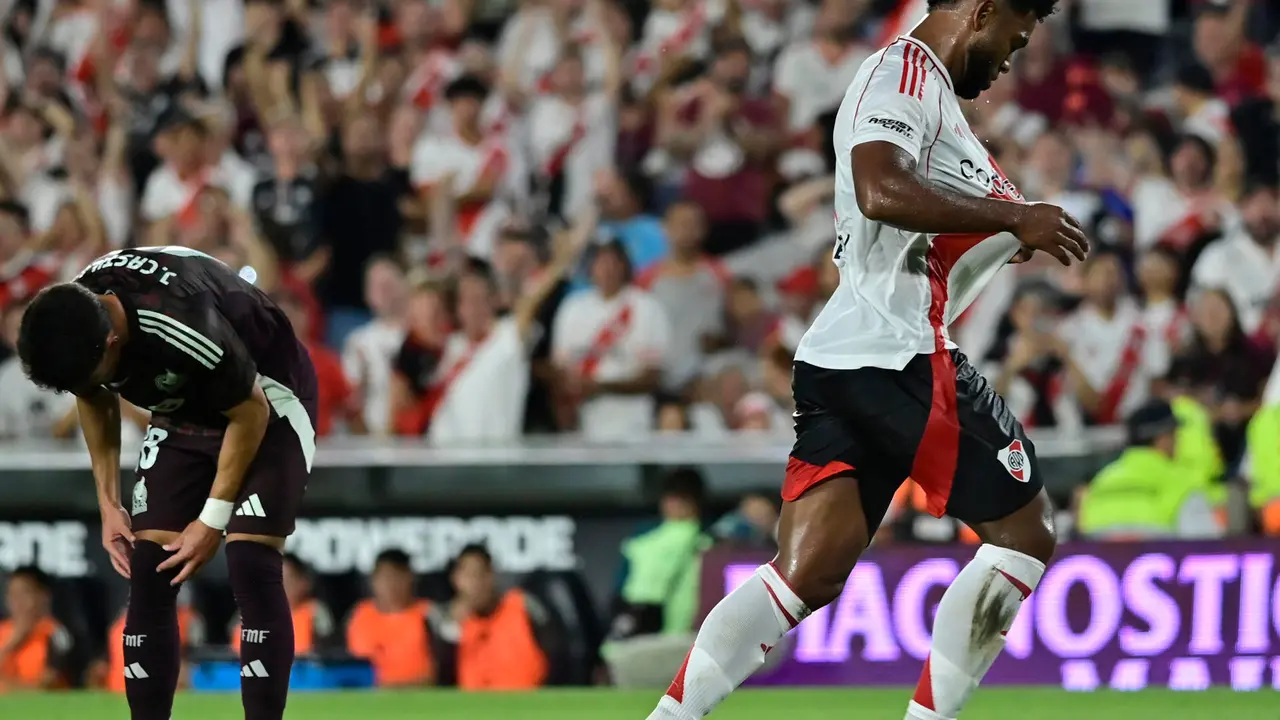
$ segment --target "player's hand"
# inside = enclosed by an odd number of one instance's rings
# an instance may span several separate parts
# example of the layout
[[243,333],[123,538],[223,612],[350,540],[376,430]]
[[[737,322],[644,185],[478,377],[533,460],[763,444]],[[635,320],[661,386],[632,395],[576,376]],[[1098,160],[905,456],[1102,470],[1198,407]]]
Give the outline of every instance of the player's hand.
[[188,525],[175,541],[164,546],[165,551],[175,552],[172,556],[158,566],[157,571],[161,572],[180,566],[181,570],[170,584],[176,586],[187,580],[215,554],[222,540],[223,532],[206,525],[198,519]]
[[1012,232],[1025,247],[1045,252],[1055,257],[1065,266],[1071,266],[1073,256],[1082,262],[1089,252],[1089,241],[1079,222],[1062,208],[1045,203],[1033,203],[1025,206],[1021,217]]
[[102,543],[116,571],[125,578],[130,578],[131,554],[135,538],[131,530],[131,518],[127,511],[120,504],[101,509]]

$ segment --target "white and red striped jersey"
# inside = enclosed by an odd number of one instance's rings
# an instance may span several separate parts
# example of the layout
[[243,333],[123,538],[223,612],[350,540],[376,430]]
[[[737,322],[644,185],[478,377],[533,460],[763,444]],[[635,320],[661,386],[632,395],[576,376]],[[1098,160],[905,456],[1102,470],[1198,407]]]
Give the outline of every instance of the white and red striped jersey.
[[986,235],[934,235],[907,231],[866,219],[857,205],[851,163],[851,149],[866,142],[889,142],[905,150],[916,162],[916,172],[929,181],[961,194],[1022,202],[1022,195],[1008,180],[968,124],[946,69],[927,45],[905,35],[865,61],[841,103],[834,133],[837,163],[835,209],[836,244],[832,259],[840,270],[840,284],[799,344],[795,359],[825,368],[850,369],[869,366],[901,370],[914,356],[956,347],[946,330],[1020,247],[1019,241],[1009,233]]

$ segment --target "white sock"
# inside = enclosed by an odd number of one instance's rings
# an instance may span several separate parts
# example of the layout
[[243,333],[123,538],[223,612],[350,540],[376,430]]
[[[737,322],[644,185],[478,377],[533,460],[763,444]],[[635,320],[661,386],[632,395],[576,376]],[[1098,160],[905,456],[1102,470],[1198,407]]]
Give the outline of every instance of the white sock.
[[1034,558],[1012,550],[984,544],[978,550],[973,560],[965,566],[943,596],[936,614],[930,655],[926,660],[919,683],[906,713],[906,720],[951,720],[957,717],[972,693],[1004,647],[1005,635],[1011,626],[1023,601],[1037,585],[1045,569],[1044,564]]
[[650,720],[691,720],[705,716],[763,664],[766,655],[791,628],[811,612],[791,589],[771,563],[757,569],[755,574],[716,605],[706,618],[684,663],[666,693],[650,716]]

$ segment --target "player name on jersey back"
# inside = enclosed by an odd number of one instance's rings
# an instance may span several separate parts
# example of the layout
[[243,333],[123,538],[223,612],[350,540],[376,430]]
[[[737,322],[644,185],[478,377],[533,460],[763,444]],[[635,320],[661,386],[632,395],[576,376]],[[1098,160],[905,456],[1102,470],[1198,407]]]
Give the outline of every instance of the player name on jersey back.
[[906,35],[867,60],[848,89],[838,111],[833,138],[836,151],[835,225],[837,240],[832,258],[840,272],[840,284],[799,343],[795,359],[820,367],[845,370],[863,367],[903,368],[913,357],[954,347],[945,328],[960,315],[1021,246],[1009,232],[986,235],[917,233],[868,220],[857,204],[851,155],[854,146],[884,141],[904,150],[915,162],[915,171],[931,182],[958,194],[1024,203],[1024,199],[970,128],[946,69],[926,45]]

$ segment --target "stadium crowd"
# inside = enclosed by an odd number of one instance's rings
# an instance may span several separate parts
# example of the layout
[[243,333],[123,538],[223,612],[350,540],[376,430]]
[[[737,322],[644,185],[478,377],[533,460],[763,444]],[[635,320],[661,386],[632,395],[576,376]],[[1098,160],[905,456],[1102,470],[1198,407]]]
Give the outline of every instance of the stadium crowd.
[[[493,443],[532,433],[580,432],[589,439],[632,438],[653,432],[724,433],[789,430],[791,350],[839,279],[831,262],[834,112],[861,63],[923,11],[922,0],[148,0],[0,0],[0,356],[0,438],[73,437],[74,402],[31,386],[10,349],[26,300],[47,283],[74,277],[93,257],[138,246],[182,245],[220,257],[278,300],[308,343],[321,380],[321,435],[420,436],[432,443]],[[1280,43],[1280,11],[1260,0],[1064,0],[1007,74],[969,109],[972,128],[1021,195],[1065,207],[1088,227],[1096,248],[1089,262],[1064,269],[1042,257],[1004,271],[951,331],[1028,427],[1072,430],[1127,422],[1130,447],[1079,497],[1081,531],[1107,537],[1224,532],[1222,478],[1245,479],[1257,528],[1280,535]],[[455,574],[480,596],[493,590],[486,555],[475,549],[459,559]],[[379,565],[387,606],[414,607],[397,583],[404,559],[388,554]],[[672,538],[703,537],[664,505]],[[19,586],[35,609],[45,579],[31,571]],[[739,519],[768,515],[757,497],[744,502]],[[146,413],[126,407],[135,430],[145,428]],[[628,587],[640,607],[655,587]],[[530,635],[524,653],[555,641]],[[379,627],[356,611],[355,627]]]

